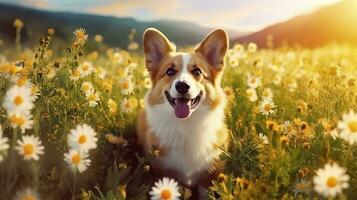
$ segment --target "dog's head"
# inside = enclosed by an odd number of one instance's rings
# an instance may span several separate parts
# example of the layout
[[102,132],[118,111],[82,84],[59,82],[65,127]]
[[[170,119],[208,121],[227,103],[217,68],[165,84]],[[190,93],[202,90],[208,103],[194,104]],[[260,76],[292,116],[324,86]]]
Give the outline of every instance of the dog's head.
[[224,59],[228,46],[228,38],[226,32],[221,29],[215,30],[206,36],[200,44],[195,48],[194,52],[187,53],[177,52],[168,39],[159,31],[150,27],[144,32],[143,39],[143,44],[146,61],[146,66],[150,73],[153,86],[149,93],[148,102],[152,106],[160,104],[165,104],[170,106],[173,112],[178,118],[185,119],[189,117],[196,110],[202,105],[206,105],[213,109],[220,103],[223,93],[220,84],[224,68]]

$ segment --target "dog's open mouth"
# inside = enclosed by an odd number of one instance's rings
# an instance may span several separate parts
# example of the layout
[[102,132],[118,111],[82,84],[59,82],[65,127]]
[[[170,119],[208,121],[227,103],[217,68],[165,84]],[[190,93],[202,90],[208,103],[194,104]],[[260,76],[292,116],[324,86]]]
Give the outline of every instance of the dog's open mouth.
[[200,101],[202,94],[202,90],[195,98],[191,98],[193,99],[183,97],[181,98],[173,98],[168,91],[165,91],[165,94],[168,101],[174,109],[175,111],[175,115],[179,118],[185,118],[189,117],[193,110],[196,108]]

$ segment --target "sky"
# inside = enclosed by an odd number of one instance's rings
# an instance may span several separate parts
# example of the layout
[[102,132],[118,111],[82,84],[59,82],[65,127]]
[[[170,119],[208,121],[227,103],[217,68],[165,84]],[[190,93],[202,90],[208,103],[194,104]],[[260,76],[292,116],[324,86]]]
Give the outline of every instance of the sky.
[[65,11],[103,15],[108,15],[122,17],[133,17],[136,19],[144,21],[151,21],[164,19],[167,20],[178,20],[194,22],[200,25],[210,27],[222,27],[244,32],[249,31],[256,31],[272,24],[286,20],[295,16],[308,13],[327,5],[342,1],[340,0],[0,0],[2,2],[54,11]]

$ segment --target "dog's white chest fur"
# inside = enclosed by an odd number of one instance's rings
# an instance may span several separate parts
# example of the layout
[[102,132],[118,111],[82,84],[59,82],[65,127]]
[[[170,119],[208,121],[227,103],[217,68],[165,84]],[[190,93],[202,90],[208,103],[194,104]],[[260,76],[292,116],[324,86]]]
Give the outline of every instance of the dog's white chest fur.
[[164,165],[163,168],[178,170],[184,178],[184,182],[189,185],[196,183],[199,173],[211,168],[215,159],[217,159],[220,153],[219,149],[215,148],[215,144],[217,140],[217,131],[224,127],[224,105],[211,110],[208,106],[202,105],[187,119],[183,120],[176,117],[171,106],[167,103],[151,106],[147,102],[147,97],[145,97],[145,105],[149,129],[155,136],[158,140],[160,146],[167,147],[168,151],[165,156],[159,157],[160,161]]

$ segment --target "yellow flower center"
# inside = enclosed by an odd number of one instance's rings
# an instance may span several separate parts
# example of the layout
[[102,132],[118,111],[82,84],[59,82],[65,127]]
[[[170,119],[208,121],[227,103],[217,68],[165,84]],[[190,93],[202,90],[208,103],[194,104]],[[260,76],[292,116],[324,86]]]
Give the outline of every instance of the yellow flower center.
[[19,78],[16,83],[18,86],[24,86],[26,84],[27,80],[26,78]]
[[21,200],[36,200],[36,198],[32,196],[26,196]]
[[80,74],[81,73],[77,70],[75,70],[74,72],[73,70],[73,75],[74,77],[78,77]]
[[72,156],[72,162],[76,165],[78,165],[80,163],[81,159],[79,155],[77,154],[76,154]]
[[348,123],[348,125],[351,131],[355,133],[356,131],[357,133],[357,120],[353,121],[352,121]]
[[122,86],[124,89],[128,89],[129,87],[129,83],[128,82],[124,82],[122,85]]
[[94,94],[92,94],[88,97],[89,101],[96,101],[96,95]]
[[21,126],[24,124],[25,124],[25,120],[24,118],[20,116],[20,117],[15,116],[17,115],[11,115],[9,119],[11,123],[16,125]]
[[32,154],[33,154],[34,150],[34,146],[31,144],[26,144],[23,146],[24,154],[24,155],[28,156]]
[[79,40],[83,40],[85,37],[85,33],[81,31],[78,31],[76,34],[77,39]]
[[83,144],[87,141],[87,137],[83,134],[79,137],[78,142],[79,144]]
[[164,200],[170,200],[172,198],[172,194],[170,190],[169,189],[165,189],[161,191],[161,199]]
[[24,100],[22,96],[16,96],[13,101],[15,105],[19,106],[20,105],[24,102]]
[[132,108],[131,107],[131,105],[129,101],[125,103],[125,107],[128,109]]
[[88,86],[90,85],[83,85],[82,89],[86,92],[87,91],[88,91],[90,87]]
[[269,104],[265,104],[264,106],[264,110],[268,112],[272,109],[272,106]]
[[86,64],[82,66],[82,70],[85,71],[87,71],[89,68],[90,67]]
[[111,112],[115,112],[117,108],[117,106],[115,102],[109,102],[108,106]]
[[327,186],[330,188],[335,187],[337,184],[337,178],[332,176],[328,178],[326,182]]

